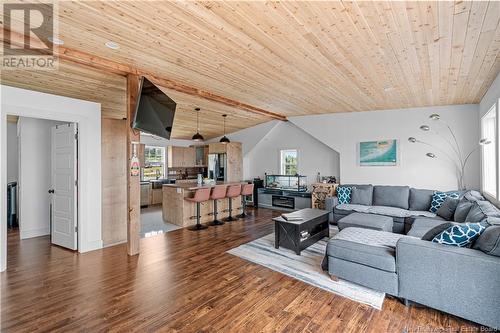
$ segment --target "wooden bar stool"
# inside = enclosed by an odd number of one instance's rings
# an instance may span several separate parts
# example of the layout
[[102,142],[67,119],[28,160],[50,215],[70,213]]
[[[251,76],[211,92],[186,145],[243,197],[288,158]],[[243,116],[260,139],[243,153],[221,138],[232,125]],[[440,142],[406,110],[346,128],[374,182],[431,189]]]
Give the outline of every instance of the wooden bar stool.
[[196,218],[197,222],[194,226],[187,228],[190,230],[196,231],[198,230],[207,229],[208,227],[201,224],[200,221],[201,216],[200,207],[201,202],[205,202],[209,200],[211,191],[210,188],[200,188],[196,190],[193,198],[191,198],[187,197],[183,199],[190,202],[196,203]]
[[249,214],[246,214],[246,203],[247,205],[246,197],[250,195],[253,195],[254,185],[255,184],[244,184],[242,187],[241,193],[242,199],[242,212],[239,216],[238,214],[238,218],[243,218],[247,216]]
[[226,198],[228,198],[229,202],[229,215],[226,219],[226,221],[235,221],[238,219],[232,216],[232,198],[238,197],[241,193],[241,185],[239,184],[237,185],[230,185],[227,187]]
[[222,225],[225,223],[217,219],[218,212],[217,207],[217,200],[225,198],[226,194],[226,186],[224,185],[218,185],[214,187],[213,188],[211,192],[210,199],[213,200],[213,213],[214,217],[213,221],[208,224],[212,226]]

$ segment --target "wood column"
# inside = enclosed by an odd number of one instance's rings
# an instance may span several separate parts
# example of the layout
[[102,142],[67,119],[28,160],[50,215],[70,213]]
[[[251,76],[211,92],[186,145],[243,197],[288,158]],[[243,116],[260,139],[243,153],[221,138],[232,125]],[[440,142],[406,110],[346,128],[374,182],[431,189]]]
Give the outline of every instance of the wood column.
[[139,77],[130,73],[127,77],[127,164],[127,183],[128,187],[127,196],[128,215],[127,220],[127,251],[128,255],[139,255],[140,233],[140,176],[132,176],[130,167],[134,152],[134,145],[136,145],[137,154],[139,149],[140,132],[132,128],[139,91]]

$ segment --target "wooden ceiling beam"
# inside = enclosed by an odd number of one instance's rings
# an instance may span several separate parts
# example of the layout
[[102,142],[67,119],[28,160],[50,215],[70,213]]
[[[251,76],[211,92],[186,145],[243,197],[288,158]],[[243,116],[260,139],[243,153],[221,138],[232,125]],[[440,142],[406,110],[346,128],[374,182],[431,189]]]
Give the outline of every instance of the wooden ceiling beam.
[[[285,121],[287,120],[286,116],[266,110],[244,103],[204,90],[193,87],[170,79],[159,77],[151,72],[120,63],[87,53],[62,46],[54,45],[54,55],[62,59],[89,66],[97,69],[124,76],[131,75],[145,76],[159,86],[190,95],[200,97],[215,102],[246,111],[262,115],[274,119]],[[2,42],[9,42],[14,45],[23,46],[25,42],[25,35],[3,28]],[[38,40],[31,39],[30,43],[31,47],[43,49],[47,46]],[[40,54],[46,54],[42,50]]]

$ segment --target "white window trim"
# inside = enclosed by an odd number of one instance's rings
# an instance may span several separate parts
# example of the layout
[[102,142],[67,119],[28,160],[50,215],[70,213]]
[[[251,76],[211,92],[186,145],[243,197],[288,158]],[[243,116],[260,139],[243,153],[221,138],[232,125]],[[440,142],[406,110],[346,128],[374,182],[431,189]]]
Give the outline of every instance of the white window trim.
[[297,155],[297,173],[300,174],[300,153],[299,149],[295,148],[280,148],[278,152],[278,166],[279,174],[285,174],[283,169],[282,167],[283,163],[282,158],[282,152],[285,151],[296,151]]
[[499,180],[500,172],[500,159],[499,155],[500,151],[499,143],[500,141],[499,137],[500,131],[500,97],[495,102],[481,118],[480,121],[480,134],[482,137],[482,120],[494,106],[496,113],[496,131],[495,135],[496,153],[496,169],[495,167],[496,175],[496,198],[484,190],[484,182],[483,153],[483,149],[481,149],[480,160],[480,168],[481,176],[480,178],[481,182],[480,186],[482,195],[488,200],[493,203],[500,208],[500,178]]
[[[144,149],[144,150],[147,148],[156,148],[163,149],[163,178],[168,178],[167,175],[167,167],[166,162],[167,164],[167,159],[166,157],[167,151],[166,147],[162,146],[145,144]],[[144,156],[144,163],[146,159],[146,156]]]

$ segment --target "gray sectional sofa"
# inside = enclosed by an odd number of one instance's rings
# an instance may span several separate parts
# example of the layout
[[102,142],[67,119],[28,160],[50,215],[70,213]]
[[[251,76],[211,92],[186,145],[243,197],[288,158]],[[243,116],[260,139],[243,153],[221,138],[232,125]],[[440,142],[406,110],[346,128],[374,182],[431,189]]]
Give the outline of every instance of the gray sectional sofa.
[[[365,191],[358,191],[357,195],[351,197],[352,203],[339,205],[337,197],[327,199],[328,208],[332,211],[331,222],[339,225],[340,232],[329,240],[325,256],[324,267],[333,276],[375,289],[405,300],[425,305],[500,330],[500,211],[477,192],[471,191],[460,193],[457,205],[448,220],[429,211],[434,191],[414,189],[403,186],[345,185],[351,187],[362,187]],[[430,242],[435,235],[451,225],[465,222],[483,222],[490,225],[469,249]],[[388,224],[392,219],[392,232],[388,229]],[[351,214],[354,218],[346,218]]]

